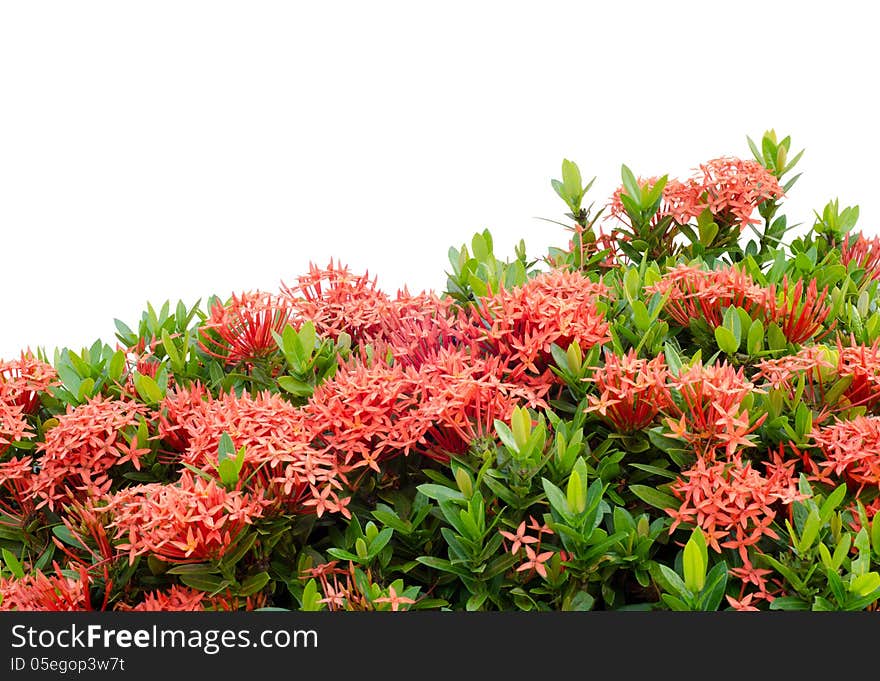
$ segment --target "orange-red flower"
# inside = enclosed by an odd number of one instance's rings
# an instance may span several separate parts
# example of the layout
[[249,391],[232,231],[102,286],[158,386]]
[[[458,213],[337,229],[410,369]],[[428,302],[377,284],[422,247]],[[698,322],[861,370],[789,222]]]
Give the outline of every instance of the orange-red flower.
[[767,299],[767,315],[769,320],[777,323],[788,341],[795,344],[804,343],[818,334],[830,312],[830,307],[825,304],[828,293],[827,285],[819,295],[815,278],[810,280],[805,292],[803,280],[798,280],[794,287],[790,287],[787,275],[783,279],[782,289],[778,294],[775,284],[771,285]]
[[703,319],[712,329],[721,325],[724,311],[728,307],[734,306],[743,307],[754,319],[762,314],[767,294],[766,290],[755,284],[751,277],[736,266],[728,266],[709,271],[690,265],[679,265],[672,268],[656,283],[645,288],[647,294],[658,293],[662,296],[669,294],[664,309],[679,326],[687,327],[693,319]]
[[480,300],[469,329],[471,337],[479,343],[484,353],[499,357],[511,366],[510,379],[527,381],[549,371],[553,343],[565,348],[574,342],[586,350],[610,340],[608,323],[597,307],[598,297],[609,294],[604,284],[592,282],[579,273],[554,270],[536,276],[521,286],[503,290]]
[[205,592],[178,585],[174,585],[164,591],[153,591],[146,594],[138,605],[131,606],[123,602],[117,605],[116,609],[122,611],[149,612],[180,612],[205,611],[203,602],[207,596]]
[[389,348],[396,363],[418,369],[424,364],[432,361],[441,350],[461,345],[460,335],[455,325],[455,317],[452,311],[452,298],[443,299],[432,293],[423,293],[411,295],[404,291],[398,293],[397,298],[389,302],[387,312],[382,318],[377,336]]
[[319,336],[336,340],[341,333],[346,332],[356,344],[362,341],[369,342],[381,331],[389,302],[387,295],[378,289],[375,278],[370,279],[368,274],[354,275],[347,266],[335,265],[331,259],[328,268],[320,268],[310,263],[309,274],[298,277],[296,285],[288,286],[282,283],[282,294],[293,308],[299,319],[312,321]]
[[693,179],[698,194],[701,208],[708,207],[715,219],[729,223],[738,222],[741,228],[749,224],[756,224],[761,221],[751,216],[760,204],[767,200],[782,197],[783,191],[774,175],[758,162],[730,157],[720,157],[701,164]]
[[638,358],[634,350],[621,357],[606,349],[604,366],[596,369],[591,377],[583,379],[595,383],[600,396],[588,395],[589,405],[585,411],[597,413],[620,433],[630,433],[646,429],[661,411],[671,405],[671,397],[666,382],[668,371],[662,355],[650,360]]
[[293,317],[293,307],[285,297],[263,292],[248,292],[233,296],[227,304],[215,301],[210,311],[210,316],[199,329],[200,334],[199,347],[208,354],[218,358],[230,365],[251,364],[277,351],[277,345],[271,332],[281,333]]
[[233,545],[244,528],[262,516],[265,501],[245,494],[240,491],[229,491],[215,482],[184,471],[176,484],[149,483],[126,488],[109,497],[106,505],[95,509],[109,514],[109,527],[114,529],[119,551],[128,552],[130,563],[139,555],[152,554],[167,562],[176,563],[199,562],[221,558]]
[[728,458],[740,447],[754,446],[747,436],[763,423],[767,414],[762,415],[754,424],[750,424],[748,411],[742,408],[742,403],[746,396],[757,389],[745,377],[743,368],[736,370],[725,362],[720,364],[704,365],[697,363],[682,371],[678,377],[670,377],[669,385],[678,393],[667,411],[670,415],[665,421],[673,436],[687,441],[699,456],[713,458],[718,447],[724,447]]
[[341,366],[334,376],[317,387],[312,397],[302,409],[303,417],[314,433],[316,448],[333,454],[343,472],[368,466],[378,471],[380,462],[397,455],[410,453],[424,436],[426,424],[412,414],[419,404],[421,383],[418,372],[412,367],[392,366],[377,357],[372,362],[358,357]]
[[467,351],[442,349],[429,363],[423,364],[417,378],[419,399],[416,408],[409,415],[418,422],[412,431],[425,433],[416,449],[426,456],[441,461],[448,461],[451,454],[462,454],[477,440],[494,436],[494,420],[508,421],[516,406],[543,408],[547,406],[544,400],[548,385],[534,388],[505,380],[507,366],[498,358],[472,357]]
[[839,421],[830,425],[814,429],[810,436],[811,440],[821,451],[826,460],[816,463],[817,474],[826,480],[831,476],[844,479],[860,487],[880,488],[880,417],[872,416],[858,416],[854,419]]
[[54,564],[55,574],[50,575],[38,570],[26,575],[21,579],[0,577],[0,611],[89,611],[93,609],[90,597],[88,576],[84,568],[80,570],[78,579],[63,575],[58,565]]
[[[700,213],[700,193],[698,185],[693,181],[682,182],[671,177],[664,186],[661,196],[661,204],[651,221],[653,225],[657,225],[662,218],[669,216],[676,222],[684,225]],[[620,186],[615,190],[609,203],[609,217],[617,219],[627,224],[630,224],[620,195],[625,192],[624,186]],[[658,183],[659,177],[651,177],[646,179],[638,178],[637,182],[644,191],[649,191]]]
[[747,548],[757,543],[764,536],[779,538],[770,526],[775,521],[778,504],[787,505],[801,498],[794,473],[795,461],[784,461],[777,455],[766,465],[766,474],[762,474],[737,453],[725,460],[709,461],[699,456],[692,468],[685,471],[672,486],[673,493],[682,502],[678,509],[665,509],[673,519],[670,532],[674,531],[681,523],[695,524],[702,529],[710,546],[719,553],[722,548],[736,548],[745,563],[749,561]]
[[847,235],[840,245],[841,263],[848,267],[853,263],[856,268],[865,270],[866,279],[873,280],[880,279],[880,237],[867,238],[861,233]]
[[41,500],[39,504],[54,509],[60,501],[98,497],[109,492],[112,482],[111,469],[128,462],[139,471],[141,457],[151,451],[136,439],[135,432],[141,418],[146,412],[146,406],[130,401],[106,399],[99,395],[76,407],[68,406],[66,413],[58,417],[58,424],[47,431],[44,442],[37,444],[37,450],[43,454],[38,458],[39,473],[33,477],[31,491]]
[[57,372],[51,365],[39,359],[30,351],[23,351],[18,359],[9,361],[0,361],[0,404],[5,402],[22,407],[24,414],[34,414],[39,404],[39,394],[57,384]]
[[216,399],[207,400],[183,398],[178,412],[174,416],[180,429],[176,433],[187,444],[181,461],[216,477],[220,439],[225,434],[229,435],[236,450],[245,446],[243,466],[239,476],[246,489],[288,510],[314,510],[319,516],[325,511],[348,513],[345,507],[348,500],[339,497],[343,484],[335,454],[311,445],[316,432],[323,425],[323,421],[309,421],[308,413],[293,406],[279,395],[263,391],[258,396],[225,394]]

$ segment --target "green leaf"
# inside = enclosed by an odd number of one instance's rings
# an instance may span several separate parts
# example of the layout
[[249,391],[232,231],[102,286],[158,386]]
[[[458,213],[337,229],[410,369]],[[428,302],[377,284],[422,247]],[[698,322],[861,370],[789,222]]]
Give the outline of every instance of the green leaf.
[[542,484],[551,507],[561,516],[566,519],[571,515],[572,511],[569,507],[566,497],[559,488],[546,478],[542,478]]
[[797,597],[789,596],[775,598],[770,604],[770,610],[793,611],[810,611],[810,604],[802,599]]
[[725,327],[720,326],[715,328],[714,335],[719,348],[728,355],[733,355],[739,350],[739,344],[732,331]]
[[630,196],[640,207],[642,202],[642,195],[641,188],[636,178],[630,169],[626,165],[622,165],[621,170],[621,175],[624,189],[627,195]]
[[422,484],[417,487],[418,491],[427,497],[441,502],[453,500],[458,501],[464,500],[464,497],[460,491],[443,485],[433,484]]
[[111,381],[117,381],[121,378],[125,363],[125,353],[121,350],[117,350],[113,355],[108,366],[108,376]]
[[642,485],[630,485],[628,489],[640,499],[651,506],[661,510],[670,509],[677,509],[680,505],[680,501],[671,495],[660,491],[653,487]]
[[298,336],[305,358],[311,356],[316,346],[317,337],[314,323],[311,321],[306,321],[300,328],[298,332]]
[[752,356],[758,355],[763,349],[764,335],[764,328],[762,322],[756,318],[751,324],[748,331],[747,340],[747,350],[749,355]]
[[254,594],[262,590],[269,581],[270,577],[268,572],[263,571],[248,577],[243,581],[237,595],[242,597],[246,597]]
[[700,592],[703,588],[705,584],[707,566],[703,552],[697,540],[698,535],[703,541],[704,546],[705,544],[701,529],[698,527],[694,529],[691,537],[685,546],[683,554],[683,571],[685,584],[690,591],[694,593]]
[[5,565],[16,579],[22,579],[26,576],[24,570],[21,564],[17,558],[12,552],[5,548],[3,548],[1,553],[4,565]]
[[210,595],[215,595],[231,586],[232,582],[217,575],[211,575],[200,573],[194,574],[186,574],[180,575],[180,581],[185,585],[197,590],[206,592]]
[[152,377],[138,373],[134,373],[134,384],[137,391],[142,400],[148,404],[158,404],[164,397],[164,393]]
[[312,395],[314,391],[314,387],[309,384],[290,376],[280,376],[277,380],[279,386],[285,391],[300,397],[308,397]]

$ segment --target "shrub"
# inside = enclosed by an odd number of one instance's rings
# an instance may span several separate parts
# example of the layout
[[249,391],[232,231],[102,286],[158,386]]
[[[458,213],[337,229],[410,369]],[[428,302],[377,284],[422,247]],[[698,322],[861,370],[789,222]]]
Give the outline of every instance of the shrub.
[[477,610],[873,610],[880,595],[880,392],[880,240],[855,232],[859,209],[830,201],[798,236],[782,211],[800,155],[771,131],[750,146],[754,159],[718,158],[704,162],[690,178],[639,177],[623,165],[620,186],[601,211],[584,204],[592,185],[568,159],[552,186],[568,207],[568,242],[530,260],[521,241],[512,260],[498,259],[488,230],[451,252],[446,292],[386,294],[374,279],[331,261],[270,292],[248,291],[202,303],[149,306],[133,328],[117,319],[117,344],[58,350],[50,360],[41,349],[0,364],[0,608],[27,610],[215,610],[219,609],[360,610],[458,609]]

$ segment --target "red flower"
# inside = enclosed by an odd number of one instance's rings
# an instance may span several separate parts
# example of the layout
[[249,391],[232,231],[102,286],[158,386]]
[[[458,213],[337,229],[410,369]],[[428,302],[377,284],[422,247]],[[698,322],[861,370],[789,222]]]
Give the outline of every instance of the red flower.
[[814,429],[810,436],[813,442],[821,451],[826,459],[816,465],[819,476],[826,479],[830,476],[842,477],[860,487],[880,488],[880,417],[859,416],[851,420],[839,421],[831,425]]
[[39,570],[25,576],[21,579],[7,579],[0,576],[0,611],[89,611],[93,609],[90,599],[88,575],[83,567],[80,571],[79,580],[63,575],[58,565],[54,563],[55,575],[48,575]]
[[797,480],[794,476],[794,461],[784,462],[777,456],[766,464],[767,474],[763,475],[752,467],[750,462],[745,462],[738,453],[726,460],[710,462],[701,457],[672,485],[672,491],[682,502],[678,509],[665,509],[673,519],[670,534],[682,523],[693,523],[702,529],[710,546],[719,553],[722,548],[737,548],[744,562],[749,562],[747,547],[754,545],[764,536],[779,538],[771,527],[776,515],[775,505],[779,503],[786,505],[803,498],[798,491]]
[[176,484],[153,483],[125,488],[109,498],[106,506],[96,507],[98,511],[111,514],[108,526],[116,531],[115,540],[125,540],[117,545],[120,550],[128,552],[130,563],[139,555],[152,554],[167,562],[176,563],[202,562],[221,558],[237,539],[244,528],[262,516],[265,502],[238,491],[229,491],[214,482],[184,471]]
[[147,593],[139,604],[132,606],[122,603],[116,606],[116,610],[142,612],[180,612],[205,611],[203,603],[206,596],[205,592],[178,585],[174,585],[165,591],[155,591]]
[[387,344],[396,363],[418,369],[424,364],[433,361],[441,350],[460,345],[460,335],[455,326],[455,317],[452,311],[452,298],[442,299],[433,294],[423,293],[411,296],[405,291],[398,293],[397,298],[389,303],[386,315],[382,317],[377,337]]
[[[698,185],[692,181],[682,182],[673,178],[668,180],[662,191],[660,207],[652,219],[651,224],[656,225],[666,216],[672,217],[674,221],[684,225],[700,213],[699,203],[700,194]],[[626,190],[621,186],[614,191],[609,206],[609,217],[617,219],[629,226],[629,221],[620,197]],[[651,177],[646,179],[638,178],[638,182],[643,191],[648,192],[658,183],[659,177]],[[670,229],[670,235],[675,231]]]
[[509,379],[528,382],[538,377],[539,382],[547,382],[539,377],[544,371],[549,372],[552,343],[566,348],[573,342],[587,349],[610,340],[607,321],[597,307],[598,297],[609,293],[602,283],[594,283],[579,273],[555,270],[538,275],[522,285],[509,290],[504,289],[493,295],[479,300],[474,316],[470,318],[468,330],[472,339],[479,343],[483,352],[491,356],[498,356],[512,368]]
[[630,350],[625,356],[620,357],[606,349],[604,366],[596,369],[593,375],[585,380],[595,383],[600,393],[599,397],[588,395],[589,406],[586,411],[597,412],[620,433],[630,433],[643,430],[650,425],[661,410],[671,405],[671,398],[666,383],[668,372],[663,355],[650,360],[638,358],[634,350]]
[[761,221],[751,216],[760,204],[767,200],[781,197],[784,193],[776,178],[762,165],[755,161],[726,157],[720,157],[701,164],[693,179],[700,201],[700,208],[708,207],[715,219],[730,223],[739,221],[741,228],[749,224],[756,224]]
[[776,284],[771,285],[767,303],[768,318],[777,323],[788,341],[795,344],[801,344],[817,335],[830,312],[830,307],[825,304],[828,293],[828,286],[818,295],[816,279],[811,279],[804,296],[804,282],[800,279],[791,290],[787,276],[783,280],[782,291],[777,295]]
[[74,407],[68,406],[66,413],[58,417],[58,424],[47,431],[44,442],[38,444],[36,449],[44,454],[38,459],[40,471],[33,479],[31,491],[41,500],[40,504],[54,509],[59,501],[101,496],[109,491],[112,483],[111,469],[129,461],[135,469],[140,469],[140,457],[150,450],[142,447],[134,435],[141,418],[146,412],[146,407],[134,402],[119,400],[108,400],[99,395],[84,404]]
[[206,353],[222,360],[228,365],[244,364],[249,365],[277,351],[278,347],[271,332],[281,333],[291,320],[294,311],[286,298],[261,292],[234,295],[225,306],[216,300],[210,311],[210,317],[201,325],[199,347]]
[[288,286],[282,283],[282,294],[303,321],[312,320],[318,335],[336,340],[341,333],[346,332],[356,344],[362,341],[369,342],[381,331],[389,302],[386,294],[378,290],[375,279],[370,279],[368,274],[356,275],[350,272],[347,266],[335,266],[331,259],[329,266],[323,269],[311,264],[309,274],[299,277],[296,285]]
[[279,395],[265,392],[254,397],[245,394],[240,397],[228,394],[206,401],[197,399],[188,404],[185,398],[181,403],[182,409],[174,416],[180,429],[176,433],[187,445],[181,461],[216,477],[220,439],[225,434],[229,435],[235,448],[245,447],[243,466],[239,476],[253,494],[263,497],[286,510],[304,511],[312,507],[320,516],[325,511],[348,513],[345,507],[349,500],[338,498],[344,481],[340,474],[335,454],[312,446],[315,431],[322,421],[307,422],[307,413],[293,406]]
[[687,327],[692,320],[703,319],[712,329],[721,325],[724,309],[733,306],[743,307],[754,319],[762,314],[767,294],[766,290],[754,283],[750,276],[735,266],[724,267],[713,271],[708,271],[689,265],[678,265],[667,272],[657,283],[645,288],[647,294],[669,295],[664,309],[679,326]]
[[865,270],[865,277],[869,280],[875,280],[880,279],[880,236],[868,239],[861,233],[847,235],[840,245],[841,263],[848,267],[853,263],[856,268]]
[[534,408],[543,408],[547,406],[544,398],[549,385],[533,388],[505,380],[504,376],[508,373],[507,365],[498,358],[471,357],[467,351],[443,349],[431,362],[422,365],[418,376],[420,400],[411,415],[419,424],[412,431],[425,433],[416,449],[428,457],[441,461],[448,461],[450,454],[463,454],[477,440],[494,437],[494,422],[497,419],[507,422],[516,406],[524,405]]
[[754,424],[750,424],[747,410],[742,409],[743,398],[755,390],[755,386],[745,378],[743,368],[736,370],[726,363],[705,366],[698,363],[686,369],[677,377],[670,377],[669,384],[679,394],[667,411],[673,416],[665,420],[673,436],[687,441],[699,456],[713,458],[719,446],[724,446],[728,457],[732,456],[739,446],[755,446],[746,436],[757,428],[767,418],[765,413]]
[[56,370],[50,365],[37,358],[29,351],[24,351],[18,360],[4,361],[0,360],[0,405],[4,402],[20,406],[25,414],[35,414],[40,402],[39,393],[44,392],[58,383]]

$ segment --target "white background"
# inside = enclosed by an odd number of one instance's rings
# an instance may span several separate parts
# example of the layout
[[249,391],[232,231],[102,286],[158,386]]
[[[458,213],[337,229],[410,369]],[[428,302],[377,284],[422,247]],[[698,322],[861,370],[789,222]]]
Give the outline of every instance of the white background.
[[101,337],[112,344],[115,316],[134,326],[146,301],[187,300],[251,289],[273,289],[334,256],[357,271],[369,270],[386,290],[444,288],[447,250],[488,226],[501,256],[509,256],[521,237],[535,256],[566,240],[565,230],[535,217],[561,218],[566,209],[549,187],[565,156],[578,162],[587,177],[599,176],[591,197],[602,205],[617,184],[622,161],[640,175],[687,175],[699,162],[722,155],[750,156],[745,140],[773,127],[807,150],[786,212],[794,222],[809,222],[830,197],[862,207],[861,229],[874,234],[879,221],[876,24],[868,3],[710,2],[319,2],[8,2],[0,0],[0,355],[13,358],[23,346],[79,347]]

